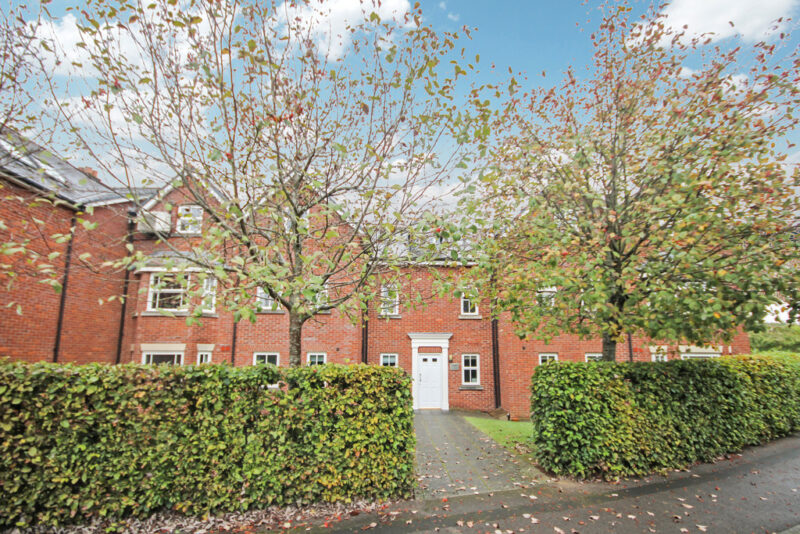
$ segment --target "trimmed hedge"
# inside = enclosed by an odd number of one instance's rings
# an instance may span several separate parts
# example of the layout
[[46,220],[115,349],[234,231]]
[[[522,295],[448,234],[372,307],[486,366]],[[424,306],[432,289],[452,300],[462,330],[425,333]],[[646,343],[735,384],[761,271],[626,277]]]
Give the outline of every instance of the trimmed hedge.
[[[271,365],[242,368],[214,365],[178,367],[125,365],[121,366],[0,363],[0,526],[54,525],[103,518],[146,516],[164,508],[197,515],[275,505],[343,501],[359,498],[385,499],[410,495],[415,479],[413,417],[409,377],[397,369],[360,365],[350,366],[326,365],[281,371]],[[267,386],[283,380],[290,387],[278,390]]]
[[790,367],[769,358],[732,357],[712,360],[671,361],[660,363],[564,363],[539,366],[533,376],[531,404],[536,458],[543,467],[555,473],[584,478],[598,476],[614,480],[622,476],[639,476],[674,468],[681,468],[800,430],[800,374]]

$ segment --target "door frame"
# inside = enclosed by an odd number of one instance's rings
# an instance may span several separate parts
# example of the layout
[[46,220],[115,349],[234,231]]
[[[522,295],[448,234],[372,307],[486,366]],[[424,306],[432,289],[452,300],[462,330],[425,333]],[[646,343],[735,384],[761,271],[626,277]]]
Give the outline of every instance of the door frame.
[[420,347],[439,347],[441,350],[442,381],[441,388],[441,401],[440,403],[442,411],[449,411],[448,371],[449,351],[449,341],[453,333],[409,333],[408,335],[411,340],[412,348],[412,356],[411,360],[412,364],[411,374],[412,378],[412,389],[413,409],[419,409],[418,394],[418,384],[417,380],[419,351]]

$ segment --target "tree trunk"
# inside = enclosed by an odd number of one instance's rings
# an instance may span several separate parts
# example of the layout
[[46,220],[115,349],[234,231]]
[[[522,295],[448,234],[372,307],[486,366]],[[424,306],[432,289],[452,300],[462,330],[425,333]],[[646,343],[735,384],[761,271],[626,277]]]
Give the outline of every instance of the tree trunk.
[[616,361],[616,347],[617,343],[616,338],[612,337],[609,333],[603,333],[602,338],[602,357],[603,361],[608,361],[612,362]]
[[301,353],[302,345],[302,328],[304,320],[300,315],[295,312],[289,311],[289,363],[290,367],[298,367],[302,365],[302,357]]

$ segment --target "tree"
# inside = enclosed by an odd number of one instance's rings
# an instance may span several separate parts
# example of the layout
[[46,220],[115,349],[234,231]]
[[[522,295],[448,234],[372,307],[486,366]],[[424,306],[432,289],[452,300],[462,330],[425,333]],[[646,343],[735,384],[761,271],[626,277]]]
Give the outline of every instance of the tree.
[[[36,34],[40,19],[21,4],[0,6],[0,179],[0,200],[6,205],[7,213],[28,214],[7,219],[0,218],[0,286],[9,298],[4,300],[3,305],[22,313],[22,306],[14,301],[10,291],[21,277],[33,283],[46,283],[58,291],[62,290],[60,272],[55,266],[62,254],[62,245],[70,240],[72,231],[65,227],[63,232],[48,233],[48,223],[39,211],[43,205],[52,206],[66,203],[55,195],[39,191],[22,194],[6,185],[6,180],[22,172],[26,177],[46,181],[48,172],[54,172],[49,164],[53,156],[40,143],[47,143],[49,128],[40,128],[33,132],[41,113],[37,104],[42,87],[37,72],[37,56],[39,52]],[[36,134],[38,143],[28,138]]]
[[[164,235],[160,246],[172,252],[166,266],[172,269],[200,268],[195,293],[205,276],[216,277],[221,301],[240,319],[254,319],[256,292],[261,291],[289,312],[290,365],[300,365],[302,324],[319,314],[335,308],[354,315],[374,291],[377,275],[399,271],[400,252],[417,231],[416,223],[430,210],[445,176],[468,155],[456,138],[467,134],[470,119],[459,110],[453,96],[467,70],[451,59],[458,35],[438,34],[422,24],[419,8],[393,13],[389,2],[364,2],[352,21],[340,23],[326,2],[194,1],[186,5],[160,0],[148,5],[114,0],[91,0],[81,7],[79,56],[58,58],[71,63],[78,75],[48,78],[59,119],[68,124],[76,146],[94,157],[103,174],[130,190],[130,198],[137,202],[137,186],[180,186],[205,221],[202,236],[182,239]],[[148,262],[147,251],[139,250],[130,261]],[[62,91],[68,87],[73,92],[65,99]],[[443,75],[444,65],[454,73]]]
[[582,78],[571,68],[558,88],[537,88],[523,95],[515,90],[496,120],[497,139],[488,169],[464,204],[480,220],[476,274],[495,277],[499,309],[508,310],[519,325],[519,333],[547,338],[561,332],[603,337],[603,359],[614,360],[617,342],[626,334],[703,343],[728,338],[738,327],[760,325],[766,307],[777,293],[795,292],[799,286],[797,272],[786,268],[788,261],[799,256],[797,238],[800,176],[786,161],[787,138],[797,126],[798,56],[783,51],[781,38],[746,50],[715,47],[707,36],[693,38],[671,31],[656,10],[640,20],[630,20],[630,8],[611,6],[592,39],[594,50],[591,70]]

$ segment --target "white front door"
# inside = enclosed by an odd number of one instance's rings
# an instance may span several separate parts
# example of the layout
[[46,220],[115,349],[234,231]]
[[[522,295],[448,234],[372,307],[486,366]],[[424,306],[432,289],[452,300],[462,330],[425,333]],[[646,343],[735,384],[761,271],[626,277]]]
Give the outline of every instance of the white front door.
[[419,354],[417,367],[418,393],[419,397],[418,408],[423,409],[442,409],[442,380],[443,354]]

